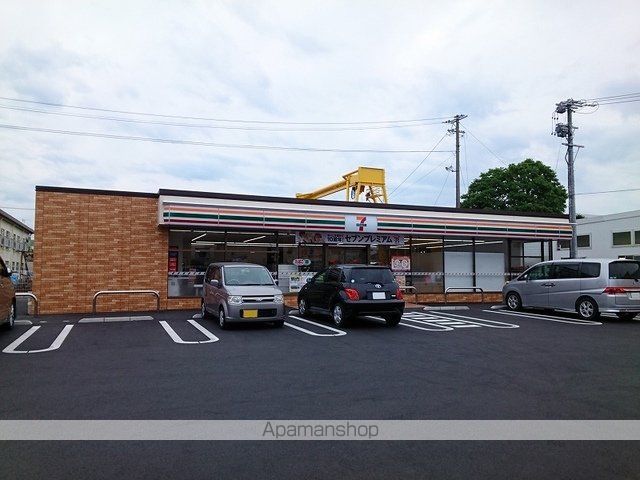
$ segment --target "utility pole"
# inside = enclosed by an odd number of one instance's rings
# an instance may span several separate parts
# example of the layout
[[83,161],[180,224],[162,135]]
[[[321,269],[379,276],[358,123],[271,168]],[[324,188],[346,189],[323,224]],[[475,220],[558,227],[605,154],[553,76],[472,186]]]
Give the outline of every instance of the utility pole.
[[450,119],[443,123],[455,124],[455,128],[452,128],[447,131],[450,133],[455,133],[456,137],[456,148],[455,152],[456,156],[456,165],[455,169],[456,177],[456,208],[460,208],[460,198],[461,194],[460,189],[460,135],[466,133],[460,130],[460,120],[467,118],[467,115],[459,114]]
[[555,112],[559,114],[567,113],[567,124],[557,123],[555,129],[555,135],[562,138],[567,137],[567,143],[563,143],[567,148],[568,184],[569,220],[572,230],[572,237],[570,243],[570,258],[573,259],[577,257],[577,229],[576,218],[575,195],[574,147],[582,148],[582,145],[574,145],[573,139],[574,135],[574,130],[578,127],[574,127],[572,121],[572,115],[576,109],[587,106],[594,106],[594,104],[590,104],[583,100],[578,100],[568,99],[557,104]]

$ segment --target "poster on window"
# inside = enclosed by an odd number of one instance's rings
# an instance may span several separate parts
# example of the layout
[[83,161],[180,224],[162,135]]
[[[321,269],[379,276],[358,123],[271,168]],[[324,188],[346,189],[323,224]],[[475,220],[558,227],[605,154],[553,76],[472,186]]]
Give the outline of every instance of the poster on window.
[[411,270],[410,256],[391,256],[391,270],[395,272],[406,272]]

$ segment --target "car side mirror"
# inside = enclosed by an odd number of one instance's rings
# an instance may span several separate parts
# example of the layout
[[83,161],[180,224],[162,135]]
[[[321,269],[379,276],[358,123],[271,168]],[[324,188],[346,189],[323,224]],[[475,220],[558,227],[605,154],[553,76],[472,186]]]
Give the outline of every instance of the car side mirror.
[[218,288],[220,284],[218,280],[217,279],[213,279],[208,283],[213,287],[214,287]]
[[279,283],[277,279],[274,279],[275,286],[276,285],[280,284]]
[[312,282],[312,278],[310,277],[309,276],[306,280],[306,283],[310,283]]

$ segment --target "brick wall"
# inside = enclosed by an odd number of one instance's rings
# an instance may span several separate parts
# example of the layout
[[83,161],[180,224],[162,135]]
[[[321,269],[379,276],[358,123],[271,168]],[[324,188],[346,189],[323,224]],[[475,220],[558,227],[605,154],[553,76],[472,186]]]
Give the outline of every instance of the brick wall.
[[[167,282],[168,232],[157,226],[157,198],[150,197],[70,193],[64,192],[36,191],[36,203],[33,292],[40,298],[40,313],[76,313],[91,312],[93,294],[100,290],[139,289],[152,289],[160,292],[162,308],[167,308]],[[104,296],[98,299],[98,311],[127,311],[150,310],[155,309],[155,298],[150,295]]]

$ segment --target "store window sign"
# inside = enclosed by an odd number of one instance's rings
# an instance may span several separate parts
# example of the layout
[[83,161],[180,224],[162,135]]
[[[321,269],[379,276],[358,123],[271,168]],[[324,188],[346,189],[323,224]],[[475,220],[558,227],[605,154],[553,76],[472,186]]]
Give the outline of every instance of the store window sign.
[[366,232],[373,233],[377,232],[378,226],[377,221],[377,217],[368,215],[345,215],[345,230],[349,232]]
[[309,259],[298,258],[293,260],[293,265],[300,267],[301,266],[310,266],[312,262],[311,261],[310,259]]
[[296,232],[296,243],[312,243],[317,244],[321,243],[328,244],[363,245],[370,245],[374,244],[383,245],[404,245],[405,241],[404,235],[388,234],[352,233],[327,233],[305,232]]
[[395,272],[395,271],[400,272],[406,272],[411,270],[410,256],[392,256],[391,261],[391,270]]

